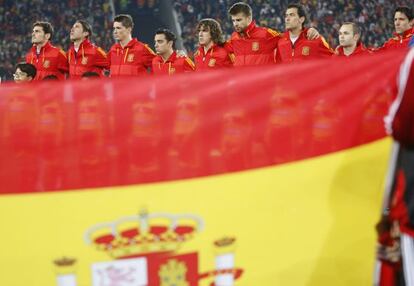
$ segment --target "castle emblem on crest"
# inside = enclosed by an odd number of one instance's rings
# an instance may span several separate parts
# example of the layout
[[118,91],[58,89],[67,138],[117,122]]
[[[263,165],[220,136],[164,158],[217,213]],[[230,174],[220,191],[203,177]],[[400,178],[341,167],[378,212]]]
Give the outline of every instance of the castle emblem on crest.
[[43,63],[43,67],[45,68],[49,68],[50,66],[50,61],[49,60],[45,60]]
[[83,57],[81,63],[83,65],[87,65],[88,63],[88,57]]
[[129,62],[133,62],[134,60],[134,54],[129,54],[127,57],[127,61]]
[[252,51],[259,51],[260,47],[260,46],[259,42],[253,42],[252,45]]

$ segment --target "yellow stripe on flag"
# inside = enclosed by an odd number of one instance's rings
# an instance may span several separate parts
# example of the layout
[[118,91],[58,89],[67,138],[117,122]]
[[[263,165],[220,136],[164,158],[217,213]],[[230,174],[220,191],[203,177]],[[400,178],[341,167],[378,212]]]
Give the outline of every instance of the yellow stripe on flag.
[[[224,237],[236,238],[236,245],[234,249],[235,267],[243,270],[243,275],[236,281],[237,286],[312,285],[371,285],[375,243],[374,224],[379,216],[382,193],[382,184],[386,171],[390,143],[388,139],[361,147],[286,165],[205,178],[164,183],[72,192],[5,196],[0,197],[1,236],[0,285],[14,286],[21,285],[55,286],[57,273],[52,261],[64,257],[77,258],[75,273],[78,285],[92,285],[91,268],[92,263],[112,260],[110,256],[85,242],[84,237],[86,231],[95,225],[138,214],[144,208],[150,213],[181,214],[191,214],[200,217],[204,223],[204,229],[198,232],[176,252],[180,254],[197,252],[199,261],[199,274],[214,270],[217,253],[212,242]],[[200,280],[199,286],[211,285],[212,279]]]

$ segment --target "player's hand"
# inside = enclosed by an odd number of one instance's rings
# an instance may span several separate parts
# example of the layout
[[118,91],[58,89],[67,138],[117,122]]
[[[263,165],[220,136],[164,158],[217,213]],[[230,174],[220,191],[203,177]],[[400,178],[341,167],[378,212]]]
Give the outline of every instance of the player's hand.
[[307,33],[307,37],[309,40],[313,40],[318,38],[320,36],[319,31],[312,27],[308,29]]

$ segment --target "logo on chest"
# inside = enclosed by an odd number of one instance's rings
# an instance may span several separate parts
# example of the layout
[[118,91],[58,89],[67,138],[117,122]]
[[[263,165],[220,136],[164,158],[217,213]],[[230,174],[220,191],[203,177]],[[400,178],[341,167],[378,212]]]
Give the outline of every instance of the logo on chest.
[[174,67],[170,67],[169,70],[169,75],[171,75],[175,74],[176,70]]
[[83,65],[87,65],[88,63],[88,57],[83,57],[81,63]]
[[306,46],[302,48],[302,55],[304,56],[308,56],[310,53],[310,47]]
[[43,63],[43,67],[45,68],[49,68],[50,66],[50,61],[49,60],[45,60]]
[[259,42],[253,42],[252,45],[252,51],[256,51],[255,52],[260,50],[260,46]]
[[214,67],[216,63],[216,59],[210,59],[208,63],[209,68],[210,67]]
[[129,54],[127,57],[127,62],[133,62],[134,60],[134,54]]

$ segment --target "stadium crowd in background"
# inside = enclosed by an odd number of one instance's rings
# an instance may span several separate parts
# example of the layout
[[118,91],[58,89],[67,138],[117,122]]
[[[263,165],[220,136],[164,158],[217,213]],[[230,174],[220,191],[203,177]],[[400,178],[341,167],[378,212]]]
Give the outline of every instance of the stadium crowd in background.
[[131,11],[131,10],[138,9],[139,15],[143,15],[150,14],[157,12],[159,4],[159,0],[122,0],[118,1],[114,1],[115,9],[117,13],[127,13]]
[[54,45],[67,51],[70,45],[69,33],[73,24],[79,19],[86,19],[92,26],[94,33],[93,41],[107,51],[113,43],[112,26],[113,12],[107,0],[71,0],[55,1],[45,4],[43,0],[22,1],[0,0],[0,78],[12,79],[12,75],[16,63],[23,61],[26,53],[32,45],[31,41],[32,25],[37,21],[47,21],[53,24],[55,30],[53,42]]

